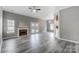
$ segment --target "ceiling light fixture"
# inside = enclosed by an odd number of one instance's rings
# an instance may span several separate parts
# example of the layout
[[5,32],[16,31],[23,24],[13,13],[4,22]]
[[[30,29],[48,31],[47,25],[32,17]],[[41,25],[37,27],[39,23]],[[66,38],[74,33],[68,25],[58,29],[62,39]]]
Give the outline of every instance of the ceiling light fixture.
[[32,11],[30,12],[36,13],[40,11],[42,9],[37,8],[37,6],[33,6],[28,8]]

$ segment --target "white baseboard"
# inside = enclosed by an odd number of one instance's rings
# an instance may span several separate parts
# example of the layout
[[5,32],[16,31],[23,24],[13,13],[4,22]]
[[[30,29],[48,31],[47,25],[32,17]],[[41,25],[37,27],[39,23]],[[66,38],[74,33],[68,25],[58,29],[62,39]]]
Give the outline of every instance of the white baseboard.
[[77,41],[70,40],[66,39],[61,39],[63,38],[54,37],[60,40],[62,40],[75,43],[78,44],[79,44],[79,42]]
[[6,37],[2,38],[3,40],[16,37],[18,38],[18,36],[14,36],[12,37]]
[[16,38],[23,37],[27,37],[31,35],[29,34],[26,36],[19,36],[7,37],[1,38],[4,40],[12,38]]

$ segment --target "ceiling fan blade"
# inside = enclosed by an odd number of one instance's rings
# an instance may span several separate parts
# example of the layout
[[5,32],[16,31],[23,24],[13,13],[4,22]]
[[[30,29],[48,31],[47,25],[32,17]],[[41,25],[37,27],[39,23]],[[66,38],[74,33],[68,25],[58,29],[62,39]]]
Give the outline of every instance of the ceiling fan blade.
[[33,8],[28,8],[31,9]]
[[40,9],[35,9],[38,10],[42,10]]

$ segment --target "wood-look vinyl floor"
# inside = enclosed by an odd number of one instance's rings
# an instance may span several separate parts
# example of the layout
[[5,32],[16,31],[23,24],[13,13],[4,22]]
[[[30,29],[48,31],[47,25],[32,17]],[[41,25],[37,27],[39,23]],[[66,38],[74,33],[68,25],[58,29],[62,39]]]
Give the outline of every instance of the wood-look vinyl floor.
[[69,42],[62,40],[57,39],[54,37],[54,33],[50,32],[43,32],[45,33],[32,34],[31,36],[27,37],[14,38],[6,40],[3,41],[2,50],[1,52],[4,53],[78,53],[79,51],[79,44],[74,44],[76,43]]

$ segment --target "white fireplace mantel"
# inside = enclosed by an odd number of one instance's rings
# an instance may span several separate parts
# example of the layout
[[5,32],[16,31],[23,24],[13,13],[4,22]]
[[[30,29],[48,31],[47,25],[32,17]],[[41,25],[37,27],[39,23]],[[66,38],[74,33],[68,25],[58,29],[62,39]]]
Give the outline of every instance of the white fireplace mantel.
[[22,30],[23,28],[23,30],[26,29],[27,29],[27,36],[29,33],[29,28],[25,27],[19,27],[17,33],[18,31],[17,36],[20,37],[19,34],[19,30]]

